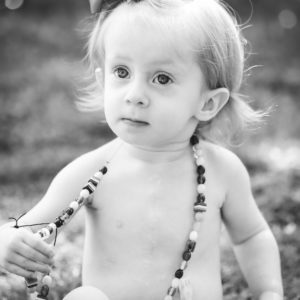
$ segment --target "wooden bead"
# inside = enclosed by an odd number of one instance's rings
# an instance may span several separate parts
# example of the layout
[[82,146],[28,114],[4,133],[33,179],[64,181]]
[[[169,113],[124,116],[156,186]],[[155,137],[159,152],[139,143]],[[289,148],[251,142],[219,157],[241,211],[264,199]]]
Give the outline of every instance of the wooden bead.
[[203,175],[205,172],[205,170],[204,166],[200,165],[201,166],[197,166],[197,172],[199,175]]
[[198,136],[194,135],[190,138],[190,143],[193,147],[194,146],[197,144],[199,144],[199,140]]
[[100,171],[104,176],[106,174],[108,169],[107,168],[105,165]]
[[182,256],[183,260],[188,261],[190,260],[191,256],[191,252],[187,251],[184,251],[183,255]]
[[39,297],[42,299],[48,299],[46,298],[49,292],[49,286],[44,284],[45,285],[42,285],[41,289],[38,295],[36,296]]
[[178,269],[175,273],[175,277],[179,279],[182,278],[183,274],[183,269]]
[[200,184],[204,184],[206,181],[206,177],[204,175],[201,175],[197,176],[197,183]]

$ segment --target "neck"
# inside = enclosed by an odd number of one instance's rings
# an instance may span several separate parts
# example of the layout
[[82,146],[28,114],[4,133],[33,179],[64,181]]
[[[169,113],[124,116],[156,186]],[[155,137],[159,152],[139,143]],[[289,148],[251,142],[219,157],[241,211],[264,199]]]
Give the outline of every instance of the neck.
[[191,155],[191,149],[189,141],[186,141],[161,147],[156,147],[140,145],[134,145],[123,142],[124,146],[123,147],[126,152],[132,157],[146,163],[163,163],[174,162]]

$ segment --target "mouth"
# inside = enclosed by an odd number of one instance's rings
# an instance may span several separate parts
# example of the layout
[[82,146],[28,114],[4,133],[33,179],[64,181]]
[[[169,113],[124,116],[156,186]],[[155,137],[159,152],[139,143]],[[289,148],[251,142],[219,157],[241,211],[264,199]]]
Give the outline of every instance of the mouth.
[[137,126],[145,126],[149,125],[149,123],[145,121],[137,119],[129,118],[121,118],[121,120],[127,124]]

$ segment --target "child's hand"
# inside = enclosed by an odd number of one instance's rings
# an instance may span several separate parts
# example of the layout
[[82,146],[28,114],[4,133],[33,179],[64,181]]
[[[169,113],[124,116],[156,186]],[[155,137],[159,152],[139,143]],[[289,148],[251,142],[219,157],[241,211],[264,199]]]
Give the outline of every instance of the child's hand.
[[54,252],[51,246],[32,233],[32,232],[23,228],[1,227],[0,230],[0,265],[10,272],[25,277],[33,277],[35,271],[48,274],[50,272],[50,268],[53,264],[53,260]]

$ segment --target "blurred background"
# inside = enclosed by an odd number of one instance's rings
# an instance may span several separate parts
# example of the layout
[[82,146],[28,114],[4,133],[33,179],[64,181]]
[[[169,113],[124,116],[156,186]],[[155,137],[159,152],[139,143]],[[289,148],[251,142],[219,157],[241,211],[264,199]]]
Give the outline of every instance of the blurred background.
[[[28,210],[39,200],[58,171],[77,156],[95,148],[111,139],[113,135],[103,122],[100,113],[81,113],[76,110],[77,82],[84,70],[83,62],[85,38],[82,29],[90,15],[88,1],[77,1],[25,0],[22,6],[15,10],[9,10],[1,0],[0,5],[0,224],[6,222],[9,216],[17,216]],[[249,42],[247,46],[248,51],[247,66],[252,68],[247,74],[243,92],[248,95],[256,108],[271,108],[271,113],[266,122],[239,146],[232,149],[243,159],[251,175],[253,191],[258,204],[270,225],[278,241],[282,258],[282,269],[286,299],[300,299],[300,237],[299,233],[300,217],[300,58],[300,0],[228,0],[244,25],[244,35]],[[80,271],[83,228],[79,220],[59,236],[54,274],[56,282],[49,299],[60,299],[70,290],[80,284]],[[228,245],[224,241],[222,276],[225,299],[252,299]],[[8,274],[0,269],[0,299],[28,299],[23,282],[20,278]]]

